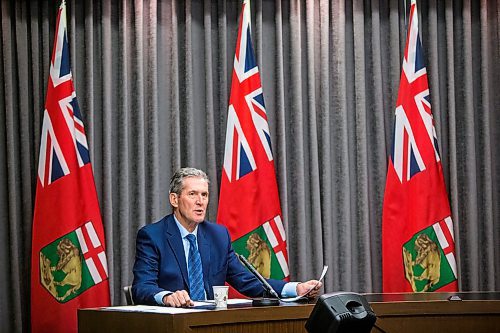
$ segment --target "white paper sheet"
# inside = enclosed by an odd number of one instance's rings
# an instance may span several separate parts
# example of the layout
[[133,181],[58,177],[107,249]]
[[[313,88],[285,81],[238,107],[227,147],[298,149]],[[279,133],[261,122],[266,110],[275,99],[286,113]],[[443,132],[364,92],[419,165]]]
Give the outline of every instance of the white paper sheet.
[[[305,299],[310,292],[311,294],[312,290],[317,286],[314,286],[310,288],[304,295],[291,298],[281,298],[280,301],[285,302],[295,302],[302,299]],[[323,268],[323,270],[319,279],[317,280],[320,282],[321,282],[326,274],[328,267],[326,264]]]
[[191,307],[189,308],[181,308],[158,306],[134,305],[132,306],[125,306],[107,307],[101,308],[101,310],[108,311],[136,312],[149,313],[164,313],[169,314],[184,313],[195,312],[210,311],[207,309],[199,309]]
[[[133,312],[154,313],[165,313],[169,314],[184,313],[194,312],[209,311],[214,309],[209,308],[205,308],[215,304],[213,300],[209,300],[205,301],[194,301],[194,307],[178,308],[172,307],[158,306],[136,305],[126,306],[104,307],[100,310],[109,311]],[[228,305],[243,304],[251,304],[252,300],[250,299],[228,299]]]

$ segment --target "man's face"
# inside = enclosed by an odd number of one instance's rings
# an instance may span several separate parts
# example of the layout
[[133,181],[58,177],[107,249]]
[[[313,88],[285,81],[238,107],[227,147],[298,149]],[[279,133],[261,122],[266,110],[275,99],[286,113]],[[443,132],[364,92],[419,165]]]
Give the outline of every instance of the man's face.
[[193,230],[196,225],[204,221],[209,198],[208,185],[207,181],[199,177],[188,177],[183,179],[183,187],[181,193],[178,195],[174,193],[170,193],[169,199],[171,204],[174,208],[174,212],[176,217],[182,225],[188,229],[192,228]]

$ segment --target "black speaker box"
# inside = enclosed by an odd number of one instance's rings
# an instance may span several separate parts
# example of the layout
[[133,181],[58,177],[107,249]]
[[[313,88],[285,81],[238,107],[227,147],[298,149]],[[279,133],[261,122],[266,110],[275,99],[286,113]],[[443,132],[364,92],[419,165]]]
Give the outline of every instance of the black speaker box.
[[318,300],[305,325],[306,329],[309,333],[336,333],[355,332],[359,333],[370,332],[376,320],[376,315],[365,298],[360,294],[349,292],[336,292],[322,295]]

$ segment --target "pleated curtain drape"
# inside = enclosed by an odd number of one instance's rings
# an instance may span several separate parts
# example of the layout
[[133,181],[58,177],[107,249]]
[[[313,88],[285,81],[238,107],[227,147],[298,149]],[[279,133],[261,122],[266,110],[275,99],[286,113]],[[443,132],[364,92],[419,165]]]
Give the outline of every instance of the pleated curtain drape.
[[[381,292],[381,214],[388,158],[405,41],[405,21],[409,0],[309,0],[252,0],[253,43],[262,80],[288,245],[291,276],[296,281],[317,277],[325,263],[331,267],[325,279],[325,291]],[[131,283],[136,231],[143,225],[154,222],[171,211],[168,202],[168,182],[174,170],[184,165],[204,169],[211,179],[208,219],[216,220],[220,177],[222,168],[228,103],[241,0],[89,1],[67,1],[70,53],[77,97],[84,118],[105,229],[112,301],[116,305],[126,302],[120,288]],[[498,0],[418,1],[423,49],[428,71],[433,110],[445,178],[452,209],[461,290],[500,290],[500,255],[500,6]],[[0,38],[0,332],[29,330],[31,233],[42,114],[44,107],[57,6],[56,1],[1,1]]]

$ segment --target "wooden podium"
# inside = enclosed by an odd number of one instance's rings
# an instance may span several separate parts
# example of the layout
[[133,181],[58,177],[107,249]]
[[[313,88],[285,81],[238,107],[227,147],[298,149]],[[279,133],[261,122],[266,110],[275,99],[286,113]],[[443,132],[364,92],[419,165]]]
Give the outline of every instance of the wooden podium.
[[[79,332],[206,332],[249,332],[306,332],[304,326],[315,304],[307,304],[293,303],[274,307],[256,308],[249,306],[236,305],[224,310],[217,310],[170,314],[121,311],[119,307],[102,309],[98,308],[78,310],[78,322]],[[364,294],[377,316],[376,325],[371,332],[500,332],[500,292],[484,292],[482,293],[430,293],[408,294]],[[452,296],[456,296],[453,301],[448,298]]]

